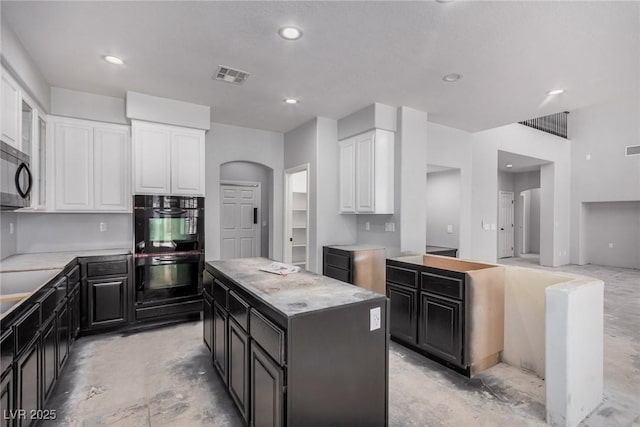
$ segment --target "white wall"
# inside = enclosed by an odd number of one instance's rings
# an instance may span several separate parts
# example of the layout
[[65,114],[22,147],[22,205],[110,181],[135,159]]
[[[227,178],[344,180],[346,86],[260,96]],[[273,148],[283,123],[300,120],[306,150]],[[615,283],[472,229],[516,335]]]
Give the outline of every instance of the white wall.
[[[0,260],[17,253],[17,214],[13,212],[0,212]],[[13,226],[13,233],[10,231]]]
[[[427,174],[426,197],[427,216],[426,241],[427,245],[441,246],[454,248],[458,248],[460,243],[460,237],[459,230],[461,194],[460,177],[460,169],[449,170],[429,173]],[[448,233],[447,228],[450,224],[452,227],[452,233]]]
[[282,247],[283,225],[282,209],[283,203],[283,180],[284,136],[280,133],[221,124],[213,122],[210,130],[206,135],[205,147],[206,167],[205,232],[205,247],[207,260],[220,259],[220,169],[222,164],[234,161],[246,161],[265,165],[273,170],[273,209],[270,213],[271,223],[269,234],[270,247],[268,256],[277,260],[282,260]]
[[[17,253],[30,253],[79,250],[132,248],[133,244],[132,236],[133,220],[132,215],[128,213],[116,213],[110,214],[94,213],[18,213],[17,218],[19,231],[17,241]],[[100,232],[100,222],[105,222],[107,227],[106,231]]]
[[528,228],[529,226],[529,251],[532,253],[540,253],[540,189],[532,189],[529,190],[531,198],[530,199],[530,214]]
[[471,258],[471,197],[473,186],[472,182],[471,133],[429,122],[427,122],[427,163],[459,169],[460,173],[460,205],[458,221],[460,225],[459,232],[459,247],[458,257],[463,258]]
[[572,220],[571,263],[582,264],[587,263],[587,235],[584,231],[585,214],[582,202],[640,201],[640,156],[625,157],[624,152],[626,146],[640,144],[640,81],[629,82],[629,99],[576,110],[569,115],[569,136],[572,142],[571,159],[571,214]]
[[129,123],[125,116],[125,102],[123,98],[119,98],[60,88],[56,87],[51,87],[51,114],[60,116],[76,118],[128,125]]
[[569,222],[570,158],[570,143],[563,139],[518,124],[514,124],[472,134],[473,188],[471,208],[471,237],[472,245],[470,257],[477,260],[495,262],[497,258],[497,230],[483,230],[481,222],[497,223],[498,189],[497,169],[498,151],[500,150],[553,162],[541,167],[541,264],[553,266],[567,264],[569,260]]
[[273,173],[271,169],[259,164],[248,162],[236,161],[221,165],[220,174],[221,180],[234,181],[247,181],[261,183],[260,188],[261,192],[259,216],[260,220],[260,256],[269,257],[269,231],[271,222],[271,213],[274,207],[272,206],[273,182]]
[[595,203],[585,203],[584,227],[587,263],[610,266],[614,266],[640,269],[640,202],[599,202]]
[[[45,112],[49,112],[50,108],[50,88],[49,84],[6,21],[2,16],[1,25],[1,33],[0,35],[2,64],[6,66],[11,72],[13,76],[21,85],[26,90],[30,97],[36,101]],[[0,1],[0,8],[3,6]]]

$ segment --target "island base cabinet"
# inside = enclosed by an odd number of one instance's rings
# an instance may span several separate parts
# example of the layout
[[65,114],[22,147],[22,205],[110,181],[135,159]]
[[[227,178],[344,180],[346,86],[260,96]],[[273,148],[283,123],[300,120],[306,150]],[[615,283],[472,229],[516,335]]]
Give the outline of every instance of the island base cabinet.
[[17,361],[15,366],[16,370],[16,408],[24,410],[25,416],[16,417],[18,427],[27,426],[31,425],[32,420],[28,416],[40,408],[40,365],[39,361],[40,353],[40,341],[38,337],[31,345],[27,347]]
[[227,367],[227,330],[228,316],[226,312],[217,305],[217,303],[214,303],[213,314],[213,363],[220,375],[225,385],[228,384]]
[[229,351],[229,391],[246,422],[248,418],[249,384],[248,385],[249,376],[249,340],[248,336],[234,320],[229,319],[228,329],[229,333],[228,339]]
[[250,394],[249,398],[251,403],[250,419],[252,427],[278,427],[283,425],[283,403],[284,399],[283,378],[283,370],[253,341],[250,350]]
[[2,409],[2,415],[0,423],[0,427],[10,427],[13,425],[11,416],[16,408],[14,406],[15,401],[13,375],[13,371],[10,367],[0,383],[0,406]]
[[462,365],[462,302],[432,295],[428,293],[421,292],[421,311],[419,327],[419,335],[418,346],[445,360],[449,361],[458,365]]
[[390,301],[390,318],[392,319],[390,327],[390,332],[392,336],[412,344],[416,344],[417,298],[417,291],[413,289],[409,289],[402,286],[387,284],[387,295]]
[[209,297],[205,291],[203,294],[203,340],[209,352],[212,352],[213,344],[213,303],[210,296]]

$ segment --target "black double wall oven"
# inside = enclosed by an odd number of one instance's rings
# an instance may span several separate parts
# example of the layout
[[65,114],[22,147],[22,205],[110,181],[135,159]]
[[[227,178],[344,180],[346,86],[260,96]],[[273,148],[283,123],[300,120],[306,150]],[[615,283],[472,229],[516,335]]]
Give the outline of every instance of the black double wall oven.
[[134,199],[135,309],[137,320],[173,314],[187,313],[201,310],[202,277],[201,273],[204,267],[204,197],[179,196],[135,195]]

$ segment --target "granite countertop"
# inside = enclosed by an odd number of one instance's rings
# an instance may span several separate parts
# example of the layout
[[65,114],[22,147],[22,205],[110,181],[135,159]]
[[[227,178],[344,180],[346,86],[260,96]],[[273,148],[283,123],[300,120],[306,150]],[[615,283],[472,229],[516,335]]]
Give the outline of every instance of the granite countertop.
[[52,252],[21,254],[16,254],[8,257],[0,261],[0,273],[9,272],[56,269],[62,269],[76,257],[120,255],[129,254],[132,250],[124,247],[119,249],[90,250],[78,251]]
[[285,316],[289,317],[318,310],[345,305],[366,300],[372,300],[386,297],[380,294],[324,276],[302,270],[302,271],[285,276],[259,271],[259,267],[265,267],[274,261],[265,258],[246,258],[233,260],[215,261],[210,261],[206,263],[245,289],[249,293],[262,300],[268,305]]

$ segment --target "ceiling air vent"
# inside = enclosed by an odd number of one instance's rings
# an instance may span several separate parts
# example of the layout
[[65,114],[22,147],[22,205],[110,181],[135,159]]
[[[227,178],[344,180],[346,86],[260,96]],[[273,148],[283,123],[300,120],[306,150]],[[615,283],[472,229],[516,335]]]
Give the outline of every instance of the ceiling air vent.
[[637,146],[627,146],[626,149],[626,156],[629,156],[640,155],[640,145],[635,145]]
[[240,85],[244,83],[250,74],[244,71],[235,69],[225,66],[220,65],[218,70],[214,79],[226,82]]

